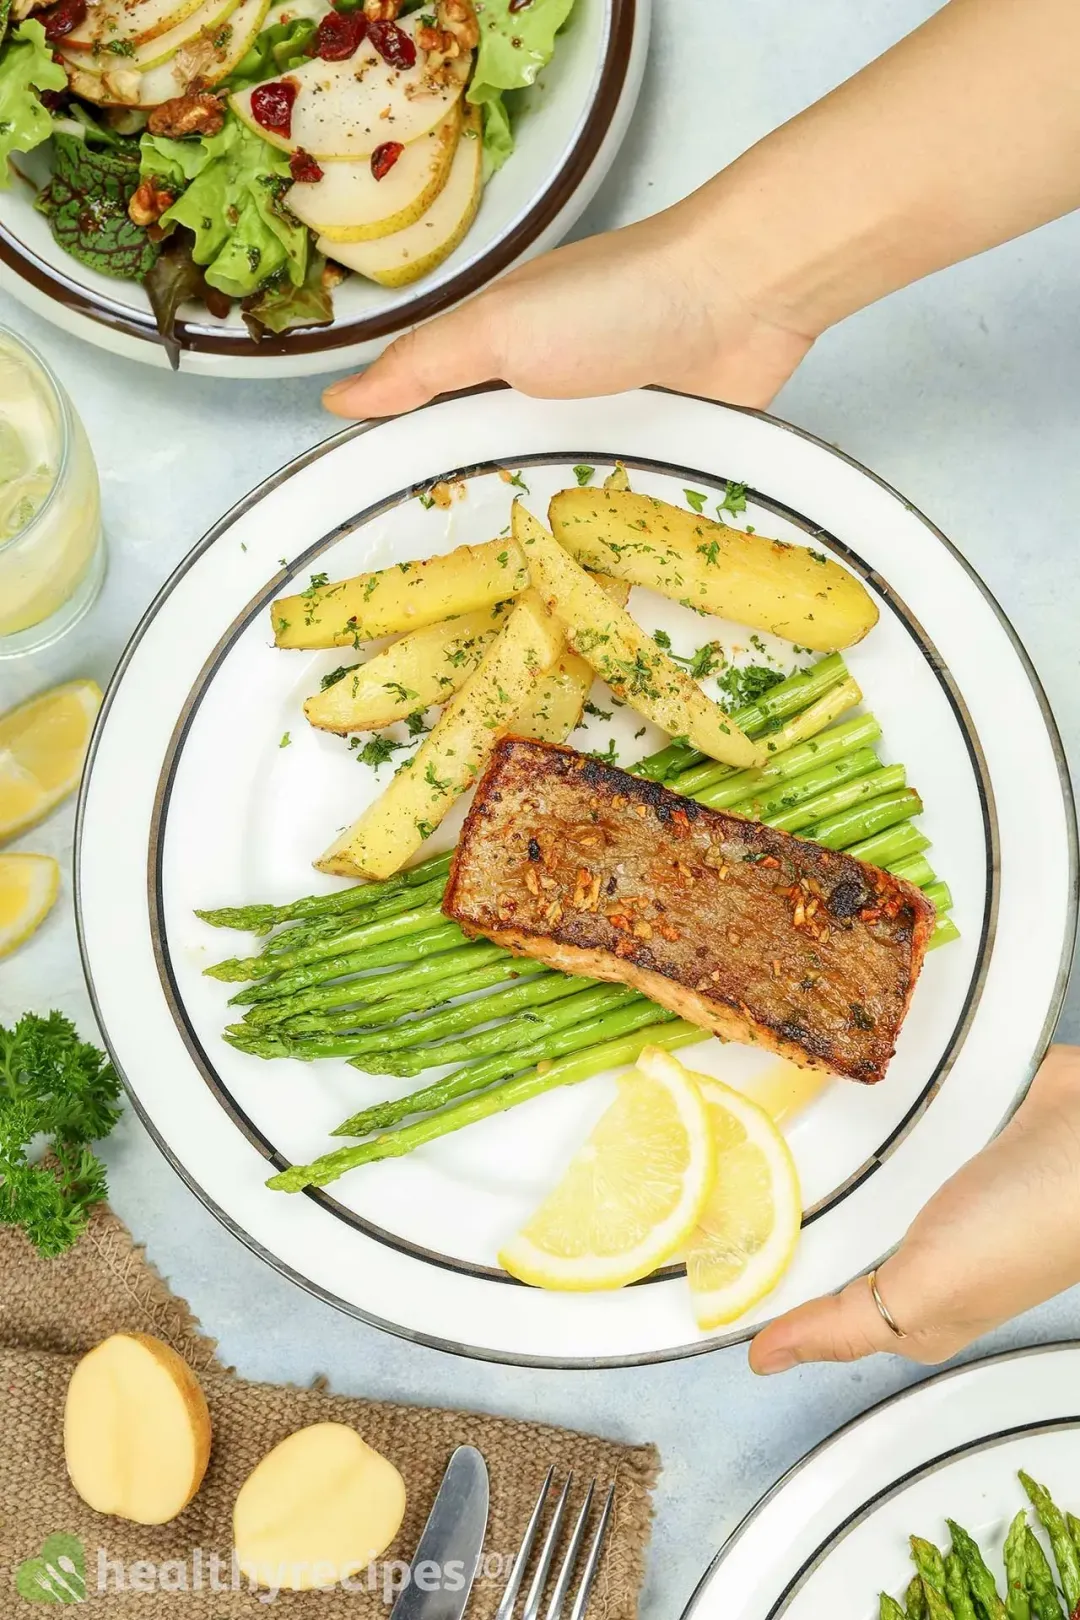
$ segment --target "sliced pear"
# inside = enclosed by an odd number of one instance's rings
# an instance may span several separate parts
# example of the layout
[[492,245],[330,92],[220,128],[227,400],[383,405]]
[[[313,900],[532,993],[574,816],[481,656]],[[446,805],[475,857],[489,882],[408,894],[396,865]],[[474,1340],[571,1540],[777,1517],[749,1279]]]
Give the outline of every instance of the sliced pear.
[[319,238],[319,247],[328,257],[387,287],[401,287],[418,279],[442,263],[461,242],[475,217],[483,188],[479,109],[471,108],[467,115],[446,184],[426,213],[408,227],[391,235],[364,242],[335,242],[324,236]]
[[64,55],[70,54],[77,66],[88,71],[102,73],[121,67],[144,72],[167,60],[203,30],[212,30],[221,26],[237,8],[241,0],[201,0],[198,8],[173,28],[139,46],[132,46],[121,55],[91,44],[71,44],[70,37],[63,41]]
[[[292,108],[291,133],[288,138],[260,126],[251,111],[252,88],[238,93],[229,100],[234,112],[264,139],[288,153],[301,149],[320,161],[354,160],[367,157],[384,142],[397,141],[405,145],[420,138],[441,121],[460,98],[471,64],[471,53],[446,64],[452,76],[447,84],[431,85],[425,77],[426,53],[418,50],[414,67],[404,70],[390,67],[366,39],[350,59],[334,63],[315,58],[286,75],[298,91]],[[411,35],[420,26],[420,12],[399,19],[398,26]]]
[[434,129],[406,146],[397,161],[381,181],[374,179],[370,158],[329,164],[320,182],[295,184],[287,194],[287,205],[302,223],[335,243],[375,240],[405,229],[427,211],[447,182],[463,124],[459,102]]
[[244,0],[218,28],[203,30],[168,59],[147,71],[132,70],[127,62],[104,72],[85,71],[72,57],[65,57],[71,88],[77,94],[99,105],[151,109],[186,92],[196,81],[209,88],[231,73],[250,47],[262,27],[271,0]]
[[64,38],[65,48],[75,51],[85,48],[107,51],[112,47],[139,46],[173,30],[200,8],[204,0],[101,0],[98,4],[89,5],[85,19]]

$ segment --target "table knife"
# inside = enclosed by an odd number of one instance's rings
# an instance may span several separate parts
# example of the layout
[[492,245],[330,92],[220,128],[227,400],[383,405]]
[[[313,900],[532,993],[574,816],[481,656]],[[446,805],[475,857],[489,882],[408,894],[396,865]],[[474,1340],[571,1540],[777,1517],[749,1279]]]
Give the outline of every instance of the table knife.
[[489,1504],[489,1485],[486,1465],[480,1452],[472,1446],[460,1446],[452,1456],[416,1550],[406,1583],[392,1608],[390,1620],[461,1620],[468,1602],[484,1544]]

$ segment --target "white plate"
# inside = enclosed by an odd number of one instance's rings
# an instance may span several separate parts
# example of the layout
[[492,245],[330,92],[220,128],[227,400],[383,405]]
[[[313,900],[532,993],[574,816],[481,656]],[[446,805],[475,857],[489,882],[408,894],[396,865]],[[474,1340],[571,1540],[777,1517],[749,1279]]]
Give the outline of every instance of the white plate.
[[[329,886],[308,864],[379,787],[340,739],[307,728],[299,705],[344,653],[284,654],[270,648],[266,604],[316,570],[335,576],[492,537],[508,522],[511,490],[492,468],[522,468],[537,512],[583,460],[603,471],[622,456],[637,487],[682,502],[684,485],[719,495],[725,475],[749,483],[755,528],[830,549],[864,576],[882,606],[881,625],[848,659],[884,729],[884,757],[903,761],[924,798],[934,867],[951,884],[962,940],[930,955],[886,1082],[872,1089],[837,1082],[797,1119],[791,1132],[809,1215],[796,1263],[778,1292],[728,1338],[742,1337],[767,1315],[843,1283],[890,1250],[927,1197],[1002,1124],[1031,1079],[1061,1004],[1075,921],[1075,829],[1060,745],[1036,679],[1001,613],[947,542],[897,494],[830,448],[763,416],[653,391],[582,402],[547,402],[491,391],[433,405],[405,419],[350,431],[298,461],[227,515],[168,582],[135,635],[107,698],[81,800],[77,885],[84,959],[104,1031],[138,1109],[183,1176],[232,1228],[286,1272],[343,1307],[428,1343],[526,1363],[587,1365],[662,1359],[728,1342],[695,1332],[682,1277],[668,1276],[616,1295],[565,1296],[519,1288],[494,1269],[499,1243],[535,1206],[611,1093],[606,1079],[550,1095],[405,1158],[357,1172],[326,1191],[294,1198],[264,1190],[268,1166],[325,1152],[329,1129],[363,1101],[412,1084],[362,1077],[344,1063],[260,1062],[222,1044],[227,989],[200,970],[246,941],[198,923],[193,908],[288,897]],[[662,624],[685,650],[716,634],[745,643],[747,634],[637,591],[632,606],[649,628]],[[586,748],[617,738],[627,761],[658,745],[659,733],[633,742],[636,721],[626,709],[574,736]],[[738,1084],[763,1058],[709,1039],[687,1059]],[[446,511],[422,509],[412,492],[464,465],[467,496]]]
[[838,1432],[796,1465],[747,1517],[725,1545],[685,1610],[683,1620],[877,1620],[879,1590],[900,1598],[913,1573],[907,1539],[913,1533],[948,1547],[947,1516],[976,1536],[1004,1592],[1001,1551],[1012,1516],[1029,1503],[1015,1476],[1021,1467],[1047,1486],[1063,1510],[1075,1511],[1080,1503],[1077,1463],[1080,1458],[1080,1345],[1063,1344],[1007,1354],[942,1374],[887,1400]]
[[[611,165],[627,131],[640,88],[648,47],[652,0],[578,0],[550,64],[521,98],[514,155],[486,186],[478,216],[459,248],[435,271],[408,288],[390,290],[353,276],[336,292],[334,324],[253,344],[237,310],[223,323],[195,310],[181,328],[180,369],[224,378],[314,375],[370,363],[394,337],[460,301],[515,265],[558,244],[587,207]],[[56,245],[47,222],[34,208],[32,187],[20,179],[0,194],[0,286],[60,328],[119,355],[162,367],[170,365],[142,287],[88,271]],[[48,179],[48,160],[39,152],[23,162],[35,180]]]

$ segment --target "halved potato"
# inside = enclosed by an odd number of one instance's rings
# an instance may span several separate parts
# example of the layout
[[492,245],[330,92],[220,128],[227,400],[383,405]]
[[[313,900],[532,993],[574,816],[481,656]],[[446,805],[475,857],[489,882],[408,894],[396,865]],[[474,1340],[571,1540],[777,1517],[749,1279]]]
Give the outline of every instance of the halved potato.
[[128,58],[105,71],[86,71],[77,58],[65,57],[71,89],[97,105],[150,109],[184,93],[197,82],[208,89],[228,75],[247,52],[261,29],[271,0],[244,0],[220,26],[202,30],[164,61],[145,71],[131,68]]
[[[461,96],[471,64],[471,52],[447,63],[448,83],[433,86],[426,78],[426,53],[418,49],[415,65],[408,69],[392,68],[368,39],[349,60],[328,62],[317,57],[290,71],[287,77],[298,89],[292,110],[291,133],[288,138],[262,127],[251,113],[252,88],[235,94],[229,101],[237,115],[262,138],[285,151],[303,150],[321,162],[367,158],[377,147],[391,140],[406,144],[420,138],[441,121]],[[420,12],[400,18],[397,25],[412,36],[420,24]]]
[[[584,707],[596,675],[590,664],[568,648],[538,683],[533,694],[515,717],[508,729],[510,733],[552,743],[563,743],[582,720]],[[626,583],[608,576],[596,574],[593,578],[611,600],[621,607],[626,605],[630,588]]]
[[69,51],[78,65],[91,72],[104,72],[120,66],[146,71],[164,61],[204,29],[214,29],[226,21],[241,0],[201,0],[197,9],[171,29],[138,46],[133,46],[121,57],[98,44],[72,41],[69,35],[63,42],[65,53]]
[[741,768],[759,765],[766,756],[764,750],[750,741],[718,705],[707,698],[696,682],[645,633],[624,608],[618,607],[517,499],[512,510],[512,532],[526,556],[531,578],[549,608],[564,620],[570,644],[626,704],[673,735],[686,736],[695,748],[721,762]]
[[464,546],[419,562],[399,564],[341,581],[309,586],[308,591],[276,600],[271,606],[271,622],[277,647],[310,649],[338,646],[357,646],[366,641],[411,630],[504,601],[522,592],[530,580],[521,550],[509,539],[497,539],[475,546]]
[[200,8],[203,0],[102,0],[99,4],[88,7],[86,17],[64,37],[64,46],[71,49],[99,47],[106,51],[115,46],[138,46],[171,31]]
[[511,603],[496,603],[493,607],[425,627],[399,639],[305,702],[304,713],[313,726],[343,735],[355,730],[376,730],[403,719],[415,711],[448,701],[478,666],[507,617]]
[[554,495],[549,507],[549,521],[555,538],[585,568],[606,570],[629,581],[741,624],[773,633],[816,651],[834,651],[859,642],[878,621],[878,609],[860,580],[822,552],[743,532],[653,497],[612,489],[572,488]]
[[332,243],[368,241],[404,230],[428,210],[447,182],[462,127],[460,102],[432,130],[406,145],[398,160],[381,181],[374,178],[370,158],[329,164],[318,182],[293,184],[286,197],[287,205],[300,221]]
[[377,879],[389,877],[404,865],[441,822],[458,797],[470,787],[485,766],[499,737],[506,732],[541,678],[564,650],[565,631],[533,590],[520,596],[505,626],[481,664],[449,704],[417,753],[400,767],[384,792],[315,864],[321,870],[336,874]]
[[461,242],[475,218],[483,190],[480,110],[472,107],[467,114],[447,180],[427,211],[405,228],[373,240],[342,242],[320,236],[319,247],[327,256],[382,285],[395,288],[412,283],[442,263]]

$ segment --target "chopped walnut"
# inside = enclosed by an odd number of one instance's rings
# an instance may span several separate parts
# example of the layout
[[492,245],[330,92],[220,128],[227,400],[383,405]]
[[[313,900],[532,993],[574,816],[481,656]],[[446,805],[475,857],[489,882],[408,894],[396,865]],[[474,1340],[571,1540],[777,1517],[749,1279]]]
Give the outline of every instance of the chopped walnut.
[[349,273],[347,269],[331,260],[327,260],[320,277],[322,289],[330,293],[343,283],[348,277]]
[[138,187],[131,197],[128,204],[128,216],[136,226],[146,228],[154,226],[175,200],[175,195],[167,190],[157,188],[152,179],[145,179]]
[[222,129],[225,117],[223,104],[216,96],[205,92],[190,92],[164,102],[149,114],[148,127],[151,134],[176,139],[192,135],[214,136]]
[[400,11],[402,0],[364,0],[364,13],[369,22],[380,21],[396,21]]
[[436,27],[420,24],[415,35],[417,46],[426,53],[426,77],[433,83],[444,82],[450,76],[448,65],[475,49],[479,41],[479,26],[471,0],[438,0],[436,11],[437,23]]

